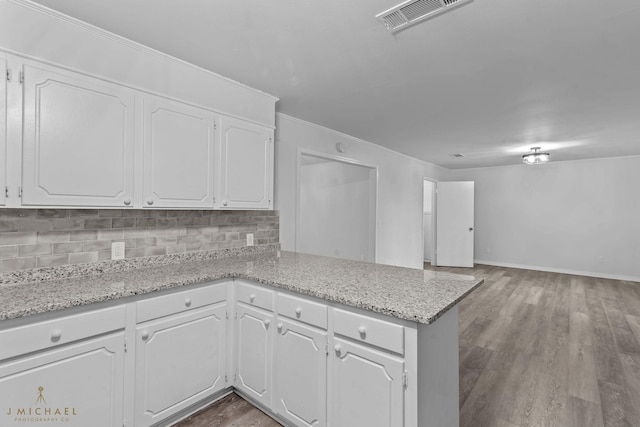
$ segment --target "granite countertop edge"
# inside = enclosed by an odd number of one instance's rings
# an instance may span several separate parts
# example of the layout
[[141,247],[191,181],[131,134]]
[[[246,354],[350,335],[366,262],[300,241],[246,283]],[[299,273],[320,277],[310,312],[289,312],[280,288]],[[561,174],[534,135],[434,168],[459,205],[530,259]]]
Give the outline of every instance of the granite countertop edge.
[[[440,273],[446,282],[456,281],[464,284],[465,291],[458,294],[444,303],[440,300],[433,304],[433,308],[420,310],[411,310],[393,309],[383,301],[367,302],[357,296],[352,296],[324,291],[312,285],[307,286],[296,284],[294,280],[280,280],[267,277],[268,274],[247,273],[234,268],[225,269],[223,265],[219,272],[209,272],[203,274],[184,272],[179,279],[157,280],[133,289],[123,289],[114,291],[106,289],[92,295],[84,295],[79,287],[74,295],[62,297],[52,302],[44,301],[10,308],[4,302],[0,308],[0,321],[20,318],[97,303],[150,294],[155,292],[231,278],[238,278],[297,293],[381,314],[416,323],[431,324],[463,299],[484,282],[484,279],[445,273]],[[34,282],[30,285],[45,286],[56,286],[56,282],[65,283],[70,280],[87,282],[99,280],[107,282],[113,277],[114,282],[118,280],[115,276],[123,274],[133,275],[127,279],[134,283],[136,274],[142,276],[149,273],[149,266],[117,273],[109,272],[93,275],[87,275]],[[352,263],[356,265],[368,264],[379,269],[388,270],[399,275],[404,271],[414,272],[419,270],[335,259],[336,264]],[[190,263],[195,267],[203,266],[207,263],[225,262],[216,259],[205,261],[190,261],[179,265],[188,267]],[[239,255],[230,260],[243,263],[251,262],[256,256]],[[331,258],[289,253],[302,256],[309,260],[323,259],[325,263],[331,264]],[[14,287],[24,286],[26,284],[13,284],[0,287],[0,297],[4,296],[1,291]],[[206,268],[216,268],[209,263]],[[437,277],[432,280],[438,281]]]

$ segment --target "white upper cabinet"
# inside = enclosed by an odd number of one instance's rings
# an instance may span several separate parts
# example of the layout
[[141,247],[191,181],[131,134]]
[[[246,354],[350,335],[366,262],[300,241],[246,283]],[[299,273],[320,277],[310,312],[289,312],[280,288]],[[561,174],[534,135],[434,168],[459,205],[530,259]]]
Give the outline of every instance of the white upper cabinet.
[[144,99],[144,189],[143,206],[161,208],[165,207],[198,208],[213,208],[214,138],[215,117],[212,112],[163,98],[149,96]]
[[[2,78],[0,84],[0,206],[4,206],[6,203],[6,197],[5,190],[7,183],[7,147],[6,143],[7,133],[7,79]],[[4,76],[7,75],[7,63],[5,59],[0,58],[0,76]]]
[[273,205],[273,157],[274,153],[273,142],[273,130],[268,128],[244,121],[228,117],[222,117],[221,121],[218,169],[216,207],[223,209],[271,209]]
[[24,76],[23,153],[22,204],[32,206],[76,206],[121,207],[132,206],[133,196],[135,115],[135,94],[124,87],[75,73],[43,66],[26,64],[23,69]]
[[4,78],[0,84],[0,207],[51,207],[197,209],[273,209],[274,144],[272,123],[265,121],[265,126],[255,122],[226,116],[224,112],[204,107],[190,99],[177,99],[126,85],[4,52],[0,49],[0,72],[4,76],[13,68],[11,82]]

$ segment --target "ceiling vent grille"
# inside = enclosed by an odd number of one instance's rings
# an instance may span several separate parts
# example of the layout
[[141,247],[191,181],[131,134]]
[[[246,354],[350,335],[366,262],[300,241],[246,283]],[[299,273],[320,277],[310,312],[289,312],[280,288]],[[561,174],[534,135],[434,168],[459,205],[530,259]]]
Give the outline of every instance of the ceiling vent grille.
[[457,7],[473,0],[409,0],[377,15],[376,18],[384,24],[389,31],[396,32],[407,27]]

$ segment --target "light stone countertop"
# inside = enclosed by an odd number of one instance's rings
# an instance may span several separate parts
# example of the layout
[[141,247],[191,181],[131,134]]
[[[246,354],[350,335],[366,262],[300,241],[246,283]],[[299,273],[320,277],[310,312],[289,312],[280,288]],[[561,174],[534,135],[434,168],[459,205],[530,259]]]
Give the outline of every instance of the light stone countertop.
[[192,261],[133,269],[125,271],[4,285],[0,286],[0,320],[17,318],[135,295],[147,294],[155,291],[232,277],[243,278],[287,290],[419,323],[430,324],[483,283],[482,279],[442,272],[428,271],[280,251],[250,255],[236,256],[226,258]]

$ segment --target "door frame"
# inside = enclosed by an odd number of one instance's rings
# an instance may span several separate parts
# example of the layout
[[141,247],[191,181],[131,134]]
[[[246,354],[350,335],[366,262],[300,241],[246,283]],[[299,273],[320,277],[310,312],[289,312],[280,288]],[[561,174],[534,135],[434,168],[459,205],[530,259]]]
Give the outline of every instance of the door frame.
[[296,182],[295,205],[294,249],[294,251],[298,252],[300,229],[300,201],[302,156],[307,156],[319,158],[372,169],[373,175],[373,179],[370,183],[374,187],[372,192],[374,197],[373,206],[370,205],[369,212],[370,230],[373,246],[373,262],[377,264],[377,225],[378,211],[379,171],[378,166],[350,158],[302,148],[298,148],[296,159]]
[[430,237],[432,252],[430,262],[431,266],[437,266],[437,213],[436,205],[437,203],[437,185],[438,181],[430,177],[423,176],[422,183],[422,233],[422,250],[423,254],[422,258],[423,268],[424,268],[425,257],[424,248],[424,236],[425,232],[424,225],[424,185],[425,181],[432,182],[432,187],[431,195],[432,203],[432,216],[431,220],[432,232]]

